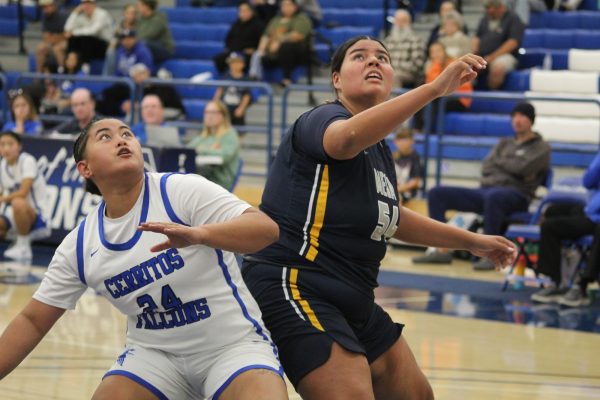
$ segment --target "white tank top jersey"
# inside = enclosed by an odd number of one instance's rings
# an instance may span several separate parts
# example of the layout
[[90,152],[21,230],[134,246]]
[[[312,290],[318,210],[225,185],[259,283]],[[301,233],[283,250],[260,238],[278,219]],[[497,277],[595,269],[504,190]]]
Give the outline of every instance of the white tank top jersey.
[[19,189],[23,180],[29,178],[33,179],[32,187],[28,195],[27,199],[29,203],[45,221],[48,221],[50,214],[50,204],[46,199],[46,181],[39,171],[36,158],[27,152],[22,152],[14,165],[9,165],[5,159],[0,160],[0,185],[5,196]]
[[228,221],[242,214],[250,206],[219,186],[197,175],[147,173],[142,191],[134,207],[124,216],[112,220],[105,216],[105,205],[103,201],[64,240],[57,249],[41,284],[33,297],[40,302],[64,309],[72,309],[88,286],[105,297],[128,318],[127,341],[132,344],[158,349],[177,354],[187,354],[207,351],[235,343],[263,340],[273,345],[268,332],[262,323],[260,310],[245,285],[233,253],[198,245],[152,253],[149,248],[166,240],[166,236],[157,233],[136,231],[136,227],[143,221],[171,221],[192,226]]

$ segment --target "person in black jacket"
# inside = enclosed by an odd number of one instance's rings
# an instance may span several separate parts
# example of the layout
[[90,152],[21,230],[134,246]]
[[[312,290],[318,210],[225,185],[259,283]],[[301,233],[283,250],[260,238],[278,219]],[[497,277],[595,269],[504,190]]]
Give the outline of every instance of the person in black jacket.
[[251,5],[247,3],[241,3],[238,8],[238,18],[232,25],[225,39],[225,48],[223,52],[216,55],[213,59],[216,67],[220,74],[224,74],[227,70],[227,59],[232,51],[244,54],[245,58],[246,66],[250,65],[250,58],[256,50],[265,27],[262,21],[256,16],[255,11]]

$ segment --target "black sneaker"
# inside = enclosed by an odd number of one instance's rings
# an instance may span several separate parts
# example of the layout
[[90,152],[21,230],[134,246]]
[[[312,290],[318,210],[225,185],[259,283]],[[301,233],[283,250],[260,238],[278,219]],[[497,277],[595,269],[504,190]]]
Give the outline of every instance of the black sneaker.
[[476,262],[473,263],[473,269],[477,271],[492,271],[496,269],[494,263],[491,261],[485,258],[481,258]]
[[558,303],[559,299],[565,295],[568,289],[560,289],[553,285],[549,285],[549,286],[531,295],[531,300],[536,302],[545,303]]
[[558,300],[559,304],[570,307],[578,307],[590,305],[591,301],[578,285],[576,285],[567,291],[565,295]]

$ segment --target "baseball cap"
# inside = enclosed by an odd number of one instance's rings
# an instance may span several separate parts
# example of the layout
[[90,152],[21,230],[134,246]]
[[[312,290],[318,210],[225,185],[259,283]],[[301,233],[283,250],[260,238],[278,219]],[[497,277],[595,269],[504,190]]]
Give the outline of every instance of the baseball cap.
[[136,36],[136,34],[135,30],[131,29],[124,29],[120,31],[118,35],[119,38],[134,37]]
[[237,52],[231,52],[227,58],[226,60],[227,62],[228,63],[232,61],[237,60],[245,61],[245,57],[241,53]]

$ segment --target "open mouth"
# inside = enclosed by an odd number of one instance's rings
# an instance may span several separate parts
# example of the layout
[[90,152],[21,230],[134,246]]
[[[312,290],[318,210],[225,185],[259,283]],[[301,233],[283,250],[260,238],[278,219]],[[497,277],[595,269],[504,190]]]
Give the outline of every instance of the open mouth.
[[118,154],[118,156],[126,155],[130,155],[131,153],[131,151],[127,148],[124,147],[119,150],[117,154]]
[[365,78],[365,80],[369,80],[374,79],[381,81],[383,79],[381,74],[377,72],[370,72]]

